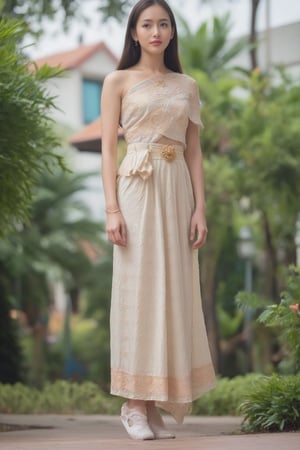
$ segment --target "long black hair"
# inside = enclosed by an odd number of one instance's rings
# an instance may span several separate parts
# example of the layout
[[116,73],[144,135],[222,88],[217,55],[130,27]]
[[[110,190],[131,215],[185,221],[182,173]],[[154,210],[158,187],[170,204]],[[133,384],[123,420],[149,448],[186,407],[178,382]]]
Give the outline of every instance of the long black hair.
[[174,15],[168,3],[164,0],[139,0],[133,8],[128,19],[127,30],[126,30],[124,47],[117,69],[122,70],[129,68],[137,64],[141,56],[141,52],[140,45],[135,43],[132,37],[132,30],[136,29],[137,22],[142,12],[149,7],[156,5],[160,6],[168,13],[173,31],[174,35],[164,53],[164,62],[167,68],[175,72],[182,73],[182,69],[178,53],[178,36],[176,23]]

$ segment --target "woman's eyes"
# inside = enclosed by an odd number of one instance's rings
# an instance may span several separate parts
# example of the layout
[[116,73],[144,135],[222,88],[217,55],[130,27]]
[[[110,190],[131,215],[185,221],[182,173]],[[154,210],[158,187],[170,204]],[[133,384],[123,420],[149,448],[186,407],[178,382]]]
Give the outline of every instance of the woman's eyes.
[[[168,28],[169,26],[170,25],[166,22],[164,22],[159,25],[164,28]],[[146,23],[147,24],[143,24],[142,26],[143,28],[147,28],[151,27],[151,25]]]

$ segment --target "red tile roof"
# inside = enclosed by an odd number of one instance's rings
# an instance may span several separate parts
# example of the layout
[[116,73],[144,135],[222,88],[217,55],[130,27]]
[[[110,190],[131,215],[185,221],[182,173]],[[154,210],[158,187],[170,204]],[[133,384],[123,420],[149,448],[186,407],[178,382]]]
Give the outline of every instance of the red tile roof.
[[[97,119],[72,136],[69,142],[71,144],[82,151],[101,152],[101,119],[99,116]],[[120,140],[123,136],[123,130],[119,127],[118,134]]]
[[77,68],[96,53],[99,51],[105,52],[113,61],[117,63],[118,59],[117,58],[106,45],[105,43],[101,42],[96,44],[90,45],[83,45],[77,48],[72,50],[54,54],[36,60],[35,63],[39,69],[44,63],[51,67],[59,66],[65,70]]

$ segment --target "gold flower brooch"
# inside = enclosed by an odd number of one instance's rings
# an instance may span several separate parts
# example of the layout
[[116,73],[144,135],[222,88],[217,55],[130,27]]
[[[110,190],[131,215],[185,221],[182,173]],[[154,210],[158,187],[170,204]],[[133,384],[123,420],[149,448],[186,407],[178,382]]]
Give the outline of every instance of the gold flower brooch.
[[161,154],[162,158],[168,162],[172,162],[176,157],[176,151],[174,147],[175,146],[169,145],[164,145],[162,151],[161,149]]

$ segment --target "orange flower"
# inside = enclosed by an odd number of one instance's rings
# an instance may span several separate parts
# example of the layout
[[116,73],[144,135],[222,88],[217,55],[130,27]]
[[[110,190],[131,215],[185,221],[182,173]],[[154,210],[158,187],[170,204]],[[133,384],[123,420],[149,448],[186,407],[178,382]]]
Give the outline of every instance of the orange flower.
[[257,76],[259,76],[261,73],[261,69],[259,67],[255,67],[252,71],[252,75]]
[[289,307],[292,312],[296,314],[299,313],[299,304],[292,304],[294,305],[290,305]]

